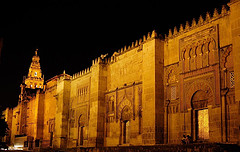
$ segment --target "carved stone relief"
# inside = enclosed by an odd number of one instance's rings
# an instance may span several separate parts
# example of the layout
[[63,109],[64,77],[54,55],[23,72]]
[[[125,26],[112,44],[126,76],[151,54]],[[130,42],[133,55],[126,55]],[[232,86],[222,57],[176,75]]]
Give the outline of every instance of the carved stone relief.
[[179,84],[179,64],[173,64],[175,65],[170,65],[172,66],[165,67],[164,84],[165,82],[165,100],[175,100],[179,98],[178,86]]
[[169,113],[175,113],[179,112],[180,107],[179,98],[179,64],[177,63],[178,64],[174,64],[167,67],[165,67],[164,83],[165,85],[164,90],[165,102],[165,106],[167,106],[168,112]]
[[225,68],[233,67],[232,58],[232,53],[231,55],[232,49],[232,45],[227,45],[229,46],[226,46],[220,49],[220,56],[221,60],[220,62],[220,66],[222,69]]
[[123,97],[121,101],[118,105],[118,118],[122,119],[121,118],[122,112],[124,108],[124,107],[128,106],[129,108],[127,109],[132,111],[133,109],[133,105],[131,99],[130,100],[127,94],[125,89]]
[[88,120],[89,120],[88,118],[87,105],[84,105],[84,106],[77,108],[73,111],[75,111],[74,115],[75,119],[74,123],[75,121],[75,127],[78,127],[79,125],[82,126],[88,126],[88,122],[89,124]]
[[124,108],[122,110],[121,115],[121,119],[122,121],[129,120],[132,118],[132,111],[130,107],[128,106],[124,106]]
[[217,49],[218,43],[217,26],[212,26],[214,27],[211,27],[193,34],[183,38],[179,40],[180,50],[180,57],[179,61],[180,61],[181,72],[183,73],[191,71],[212,65],[218,63],[218,47]]
[[174,83],[178,83],[179,81],[179,64],[175,64],[168,67],[165,67],[164,77],[164,81],[166,85],[169,85]]
[[206,94],[205,95],[207,102],[206,104],[209,105],[213,105],[215,104],[214,100],[215,101],[213,97],[214,97],[215,91],[215,82],[214,75],[210,73],[207,74],[199,77],[198,77],[194,79],[193,78],[189,80],[185,80],[184,83],[184,97],[183,101],[187,102],[186,103],[185,111],[186,110],[190,108],[194,108],[192,107],[197,105],[193,105],[194,103],[192,104],[192,98],[194,95],[196,93],[201,90],[202,91]]
[[[121,88],[106,94],[105,97],[105,101],[107,117],[107,121],[110,122],[110,117],[115,117],[113,118],[117,121],[121,119],[122,119],[122,115],[123,109],[127,106],[132,116],[131,117],[134,121],[136,116],[142,115],[142,88],[141,84],[138,83],[138,84],[133,83],[131,86],[127,86],[127,85]],[[114,107],[114,112],[110,109],[113,109]],[[137,108],[135,107],[138,106]]]

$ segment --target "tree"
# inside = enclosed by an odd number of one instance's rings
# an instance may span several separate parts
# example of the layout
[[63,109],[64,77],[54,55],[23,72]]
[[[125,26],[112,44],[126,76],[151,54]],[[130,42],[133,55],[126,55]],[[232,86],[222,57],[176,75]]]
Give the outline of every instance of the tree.
[[4,137],[6,134],[7,136],[8,128],[9,130],[7,122],[5,122],[5,119],[3,115],[2,116],[2,111],[0,111],[0,137]]

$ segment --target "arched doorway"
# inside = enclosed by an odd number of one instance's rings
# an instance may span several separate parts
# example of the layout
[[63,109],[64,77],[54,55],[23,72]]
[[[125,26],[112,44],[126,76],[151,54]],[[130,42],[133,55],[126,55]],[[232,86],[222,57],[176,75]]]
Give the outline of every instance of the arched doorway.
[[191,114],[191,132],[193,139],[197,140],[198,141],[205,141],[209,139],[209,114],[208,109],[209,91],[197,90],[193,95],[191,101],[191,105],[192,109]]
[[49,128],[50,136],[50,147],[54,146],[53,145],[53,128],[54,128],[53,124],[50,124]]
[[125,106],[122,110],[121,117],[121,124],[120,122],[121,128],[121,140],[119,141],[122,141],[122,144],[126,144],[130,143],[130,125],[131,115],[131,111],[129,106]]
[[123,144],[125,144],[129,143],[130,133],[130,124],[128,120],[127,120],[123,122]]
[[84,130],[84,123],[82,119],[81,120],[82,115],[82,113],[79,117],[78,122],[78,135],[77,146],[82,146],[83,144],[84,134],[83,136]]

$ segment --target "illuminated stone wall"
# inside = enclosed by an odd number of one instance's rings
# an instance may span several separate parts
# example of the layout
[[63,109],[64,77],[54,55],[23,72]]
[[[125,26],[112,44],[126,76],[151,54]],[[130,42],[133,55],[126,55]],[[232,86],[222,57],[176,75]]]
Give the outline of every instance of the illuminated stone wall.
[[20,131],[19,126],[20,119],[19,114],[19,105],[15,107],[14,106],[13,111],[12,123],[11,132],[11,144],[13,144],[15,136],[16,135],[18,135]]
[[[240,69],[238,68],[240,65],[240,43],[240,1],[238,0],[231,0],[231,1],[229,4],[231,12],[230,17],[230,23],[232,35],[233,53],[234,69],[235,87],[235,98],[236,106],[231,108],[233,108],[234,109],[229,109],[234,111],[235,112],[231,114],[233,118],[235,117],[235,121],[233,121],[230,123],[233,127],[234,125],[234,130],[229,133],[233,134],[231,135],[238,134],[238,140],[240,144],[240,134],[239,136],[240,128],[240,118],[239,120],[240,114]],[[235,115],[235,113],[239,113],[237,114]]]
[[[163,111],[160,106],[163,108],[163,88],[162,77],[163,71],[163,41],[157,38],[157,34],[153,31],[142,39],[133,43],[127,48],[126,46],[108,58],[104,55],[94,60],[90,70],[89,68],[73,75],[71,83],[70,108],[69,111],[69,136],[68,145],[69,147],[80,146],[106,146],[127,145],[129,144],[136,145],[147,144],[163,143],[163,135],[160,134],[163,129]],[[128,135],[130,138],[126,144],[124,141],[123,128],[124,121],[129,121],[129,131]],[[80,133],[81,128],[83,128],[83,137],[81,137]],[[149,102],[147,105],[143,103],[143,99]],[[142,89],[144,85],[147,89],[146,90]],[[146,108],[146,112],[142,110]],[[149,118],[151,114],[153,117]],[[81,138],[84,140],[81,142]]]
[[[239,131],[237,121],[238,109],[238,102],[235,101],[234,96],[235,96],[234,71],[235,64],[233,59],[234,45],[232,41],[232,30],[230,25],[231,15],[230,11],[224,5],[220,13],[215,9],[213,14],[211,16],[208,12],[205,18],[200,17],[197,21],[194,18],[191,24],[187,22],[185,26],[181,25],[178,31],[175,27],[173,32],[170,30],[168,35],[165,40],[164,51],[164,78],[165,118],[165,127],[164,131],[165,143],[180,143],[183,135],[191,135],[193,140],[200,141],[198,124],[201,124],[198,119],[198,113],[203,112],[200,110],[208,109],[209,124],[209,138],[205,139],[205,141],[216,142],[226,142],[237,143],[239,139]],[[206,96],[193,99],[194,95],[201,91],[206,92]]]
[[[45,147],[51,146],[50,145],[50,141],[52,137],[53,138],[54,134],[51,136],[51,132],[55,133],[54,132],[55,128],[55,122],[56,108],[57,100],[55,94],[56,96],[57,82],[57,81],[59,77],[60,76],[56,76],[46,82],[45,89],[45,94],[44,92],[45,97],[43,103],[44,101],[44,121],[43,126],[44,124],[43,131],[43,138],[42,145]],[[53,142],[53,139],[52,140],[51,142]]]
[[[142,107],[142,77],[143,69],[142,65],[143,59],[143,44],[123,53],[115,53],[113,58],[108,67],[107,88],[105,99],[105,109],[106,113],[105,124],[105,146],[112,146],[119,145],[123,144],[123,121],[128,120],[130,125],[130,140],[128,144],[138,145],[142,143],[142,115],[141,111]],[[129,108],[128,114],[128,118],[123,118],[123,113],[124,108]]]
[[[20,104],[13,109],[11,137],[13,143],[15,135],[26,135],[36,140],[40,140],[43,147],[55,147],[59,148],[72,147],[93,147],[127,145],[151,145],[165,143],[180,143],[183,135],[190,135],[197,142],[214,142],[235,143],[239,142],[239,78],[238,66],[239,62],[238,56],[239,24],[239,0],[229,2],[230,10],[223,5],[221,12],[215,9],[213,14],[207,13],[204,18],[200,16],[198,20],[193,19],[191,23],[187,22],[184,26],[180,25],[179,29],[169,30],[169,34],[163,38],[154,31],[146,36],[119,50],[111,56],[103,55],[92,61],[92,66],[71,76],[64,73],[54,77],[46,82],[43,88],[31,88],[25,89],[26,84],[21,84]],[[204,125],[210,131],[202,131]]]
[[88,141],[90,129],[89,127],[90,107],[90,103],[91,75],[92,77],[91,71],[88,71],[88,73],[82,75],[78,77],[77,77],[71,81],[71,90],[69,108],[69,118],[68,143],[68,147],[73,147],[80,146],[79,131],[79,127],[84,127],[83,134],[84,132],[83,139],[83,145],[81,146],[88,146]]
[[68,121],[70,94],[71,84],[70,77],[67,75],[63,74],[58,80],[57,82],[56,97],[57,99],[55,119],[55,125],[54,134],[53,147],[63,148],[67,146],[68,127]]

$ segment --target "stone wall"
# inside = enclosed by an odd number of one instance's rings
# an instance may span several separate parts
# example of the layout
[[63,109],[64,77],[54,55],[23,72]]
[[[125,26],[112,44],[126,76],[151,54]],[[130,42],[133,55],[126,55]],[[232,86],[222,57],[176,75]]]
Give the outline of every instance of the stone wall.
[[[201,15],[198,20],[193,19],[191,23],[187,22],[184,26],[180,25],[179,29],[169,30],[169,34],[163,39],[154,31],[146,36],[119,50],[109,57],[102,55],[93,61],[91,67],[70,76],[64,73],[49,80],[43,88],[29,88],[25,90],[25,84],[20,85],[22,89],[18,106],[13,109],[11,137],[12,143],[15,135],[27,134],[35,139],[42,139],[42,146],[51,146],[59,148],[74,147],[92,147],[142,145],[153,145],[162,143],[175,144],[180,143],[183,135],[191,135],[194,141],[201,142],[210,142],[239,143],[239,120],[240,108],[239,103],[240,99],[239,92],[239,58],[240,12],[240,0],[232,0],[229,4],[230,9],[224,6],[220,12],[216,8],[212,15],[207,12],[204,19]],[[200,117],[201,110],[207,110],[206,125],[209,130],[207,138],[201,139],[199,131]]]
[[44,120],[43,125],[44,125],[43,129],[43,133],[42,146],[47,147],[52,146],[52,141],[50,141],[52,137],[51,136],[51,132],[55,133],[54,132],[55,124],[55,120],[56,110],[57,100],[55,94],[56,96],[57,85],[57,81],[58,77],[54,77],[54,78],[46,82],[45,89],[45,97],[43,101],[44,103]]
[[[233,57],[234,63],[234,69],[235,87],[235,94],[236,106],[238,106],[238,118],[239,118],[240,114],[240,69],[238,68],[240,65],[240,44],[239,45],[240,37],[240,1],[238,0],[231,0],[231,2],[229,4],[231,12],[230,19],[230,23],[232,35],[233,52],[234,58]],[[237,118],[234,122],[235,126],[235,133],[239,132],[238,133],[238,143],[240,143],[240,134],[239,136],[240,128],[240,121],[239,119],[237,121]]]
[[[197,23],[194,18],[192,24],[186,23],[184,30],[182,24],[178,32],[175,27],[173,34],[170,29],[168,37],[165,39],[164,52],[164,82],[165,114],[165,143],[178,143],[181,139],[183,135],[191,135],[194,140],[198,140],[197,117],[198,110],[208,109],[209,125],[209,141],[214,142],[238,142],[238,137],[233,135],[233,131],[237,135],[237,120],[232,116],[238,114],[236,103],[233,99],[235,86],[234,87],[233,68],[236,65],[233,64],[232,51],[231,26],[229,26],[231,22],[231,12],[223,5],[220,15],[216,9],[212,17],[208,12],[204,20],[201,15]],[[193,98],[194,96],[200,89],[206,92],[207,104],[200,100],[195,102]],[[227,104],[231,101],[231,104]],[[229,111],[232,107],[233,109]]]
[[71,91],[70,95],[69,112],[69,118],[68,143],[68,147],[74,147],[79,146],[80,142],[79,131],[80,127],[83,127],[83,145],[80,146],[84,146],[88,147],[88,141],[90,129],[89,127],[90,111],[90,99],[91,91],[90,93],[91,87],[91,72],[87,73],[87,74],[77,77],[71,81]]

